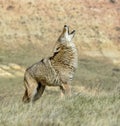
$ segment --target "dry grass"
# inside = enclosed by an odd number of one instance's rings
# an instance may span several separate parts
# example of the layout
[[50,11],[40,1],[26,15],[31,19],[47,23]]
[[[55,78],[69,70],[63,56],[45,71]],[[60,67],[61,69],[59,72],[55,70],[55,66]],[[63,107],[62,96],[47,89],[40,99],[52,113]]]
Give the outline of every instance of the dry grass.
[[[115,64],[119,64],[120,53],[119,52],[120,48],[119,44],[120,40],[119,36],[120,30],[120,26],[119,22],[120,18],[119,9],[120,2],[116,1],[114,4],[110,1],[100,0],[96,1],[86,0],[71,0],[67,1],[61,0],[35,0],[10,0],[8,1],[0,0],[0,71],[0,126],[71,126],[120,126],[120,108],[119,110],[120,102],[120,65],[113,65],[108,58],[112,59]],[[59,99],[59,89],[55,88],[47,88],[43,96],[34,105],[30,104],[24,105],[21,101],[24,92],[23,83],[23,79],[24,69],[42,58],[50,55],[55,42],[61,31],[64,24],[69,24],[71,29],[76,29],[75,44],[76,42],[79,54],[79,65],[72,86],[72,94],[71,98]],[[81,56],[82,53],[93,57],[96,56],[102,56],[104,57],[99,59]]]
[[[23,84],[23,77],[17,76],[14,78],[3,78],[5,77],[0,78],[0,107],[1,105],[0,114],[0,126],[10,126],[8,125],[17,126],[60,126],[89,126],[119,126],[120,122],[120,112],[119,108],[120,104],[120,85],[119,81],[120,70],[118,66],[115,66],[110,63],[103,60],[98,60],[85,57],[80,59],[79,67],[72,84],[72,95],[70,98],[66,98],[60,99],[60,92],[58,88],[47,88],[43,96],[34,104],[23,104],[21,100],[24,91]],[[110,74],[114,74],[114,78],[113,75]],[[87,79],[86,77],[87,74]]]
[[119,101],[120,97],[117,95],[110,95],[99,97],[92,96],[88,95],[84,95],[81,93],[76,94],[78,95],[74,95],[70,98],[62,99],[63,100],[58,99],[55,95],[46,93],[39,101],[34,104],[25,105],[21,103],[21,99],[16,99],[16,96],[10,98],[12,99],[8,101],[1,104],[0,115],[0,125],[3,126],[10,126],[8,125],[17,126],[34,126],[32,125],[39,126],[74,126],[72,125],[78,126],[82,125],[83,126],[111,126],[116,125],[114,126],[119,126],[120,122],[120,108],[119,110],[120,103]]

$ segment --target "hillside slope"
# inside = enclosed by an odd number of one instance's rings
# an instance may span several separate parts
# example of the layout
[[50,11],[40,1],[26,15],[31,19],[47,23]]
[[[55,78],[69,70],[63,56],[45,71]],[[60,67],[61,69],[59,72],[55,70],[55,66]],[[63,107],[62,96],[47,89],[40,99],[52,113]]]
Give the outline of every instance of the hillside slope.
[[109,58],[116,62],[120,62],[120,5],[120,1],[116,0],[97,0],[99,1],[93,0],[66,0],[68,1],[62,0],[25,0],[27,1],[21,0],[7,0],[9,1],[0,0],[0,50],[14,51],[22,48],[25,49],[31,47],[31,49],[34,49],[45,54],[49,54],[48,48],[52,49],[61,31],[64,24],[69,24],[72,29],[76,29],[76,34],[75,41],[79,50],[79,54],[83,54],[94,57],[95,56],[101,56]]

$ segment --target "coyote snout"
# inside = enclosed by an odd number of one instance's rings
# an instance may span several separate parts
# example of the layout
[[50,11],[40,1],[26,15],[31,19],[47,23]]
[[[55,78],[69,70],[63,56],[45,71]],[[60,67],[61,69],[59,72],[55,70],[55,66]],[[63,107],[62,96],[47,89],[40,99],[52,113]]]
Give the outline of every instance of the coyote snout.
[[45,58],[38,62],[34,64],[30,67],[26,69],[24,76],[25,92],[23,98],[23,102],[28,102],[32,101],[32,102],[40,98],[44,91],[46,86],[59,86],[62,94],[70,94],[70,84],[74,74],[77,67],[77,51],[75,45],[72,40],[75,34],[75,30],[74,30],[71,32],[69,32],[69,28],[66,24],[63,29],[62,33],[58,39],[55,45],[54,52],[53,50],[53,54],[51,57]]

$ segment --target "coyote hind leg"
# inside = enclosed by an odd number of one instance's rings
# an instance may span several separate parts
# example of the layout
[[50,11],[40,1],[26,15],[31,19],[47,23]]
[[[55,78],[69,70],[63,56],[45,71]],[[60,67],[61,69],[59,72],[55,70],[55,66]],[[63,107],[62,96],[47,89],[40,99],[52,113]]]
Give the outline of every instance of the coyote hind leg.
[[36,81],[30,78],[31,79],[27,78],[29,79],[26,79],[24,83],[25,85],[25,91],[22,101],[25,103],[29,103],[27,102],[33,101],[31,100],[35,97],[33,96],[37,93],[37,89],[36,91],[38,85]]
[[22,99],[23,102],[26,103],[30,102],[30,98],[28,96],[28,92],[26,88],[25,91],[24,95]]
[[[26,72],[24,77],[24,81],[25,89],[26,89],[23,97],[23,102],[26,103],[31,101],[31,102],[35,101],[37,95],[39,90],[39,86],[40,87],[41,87],[41,84],[40,86],[39,85],[36,80],[37,79],[35,79],[27,72]],[[43,86],[42,89],[43,91]]]
[[31,80],[27,79],[29,80],[25,81],[25,87],[26,89],[23,97],[23,101],[24,103],[33,102],[39,99],[42,95],[45,89],[45,86],[40,83],[37,83],[36,80],[32,79],[34,80],[30,79]]
[[39,99],[42,95],[45,89],[45,85],[43,85],[40,83],[38,83],[38,85],[36,93],[33,97],[32,101],[34,102],[35,101]]

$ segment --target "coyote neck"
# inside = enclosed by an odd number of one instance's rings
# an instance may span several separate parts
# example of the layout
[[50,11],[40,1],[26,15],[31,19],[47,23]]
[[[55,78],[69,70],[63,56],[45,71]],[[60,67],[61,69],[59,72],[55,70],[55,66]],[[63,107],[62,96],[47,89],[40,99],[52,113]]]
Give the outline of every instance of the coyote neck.
[[53,63],[56,67],[58,66],[61,67],[59,66],[67,68],[68,67],[73,67],[71,68],[76,69],[77,65],[77,51],[75,46],[74,43],[70,42],[71,43],[67,43],[63,44],[64,43],[61,44],[57,43],[55,49],[53,56],[51,58],[51,63]]

